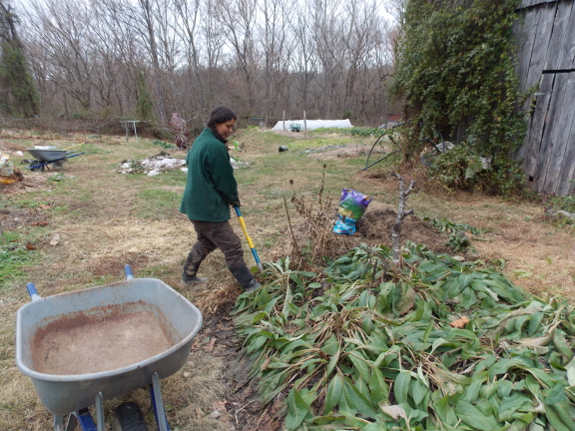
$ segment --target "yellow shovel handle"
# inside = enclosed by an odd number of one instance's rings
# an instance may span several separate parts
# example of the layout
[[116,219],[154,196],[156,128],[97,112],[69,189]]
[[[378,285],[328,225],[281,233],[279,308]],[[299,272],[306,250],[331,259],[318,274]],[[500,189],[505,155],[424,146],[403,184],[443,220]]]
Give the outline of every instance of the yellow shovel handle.
[[254,248],[254,245],[248,233],[247,232],[246,226],[244,220],[242,216],[239,216],[238,219],[242,228],[243,232],[250,247],[250,248]]

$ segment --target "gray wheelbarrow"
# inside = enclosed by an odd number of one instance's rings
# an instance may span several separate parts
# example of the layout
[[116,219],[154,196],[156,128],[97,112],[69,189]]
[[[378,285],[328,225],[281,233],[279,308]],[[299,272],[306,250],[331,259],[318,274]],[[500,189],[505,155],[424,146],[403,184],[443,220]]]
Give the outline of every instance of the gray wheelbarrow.
[[49,168],[49,165],[59,168],[63,166],[63,162],[73,157],[76,157],[86,153],[82,152],[76,152],[64,150],[61,150],[53,146],[46,147],[38,147],[25,150],[37,159],[33,161],[25,168],[35,171],[44,171],[45,167]]
[[[131,268],[126,264],[126,281],[40,298],[33,283],[27,285],[32,301],[19,309],[16,324],[16,363],[19,370],[31,378],[41,402],[54,416],[54,431],[73,431],[78,423],[84,431],[105,431],[105,423],[103,401],[149,385],[158,431],[170,431],[161,395],[160,380],[176,373],[187,362],[193,339],[202,326],[203,319],[199,309],[161,280],[149,278],[134,279]],[[127,402],[117,407],[114,414],[115,431],[146,431],[147,427],[137,403]],[[87,408],[95,404],[96,423]]]

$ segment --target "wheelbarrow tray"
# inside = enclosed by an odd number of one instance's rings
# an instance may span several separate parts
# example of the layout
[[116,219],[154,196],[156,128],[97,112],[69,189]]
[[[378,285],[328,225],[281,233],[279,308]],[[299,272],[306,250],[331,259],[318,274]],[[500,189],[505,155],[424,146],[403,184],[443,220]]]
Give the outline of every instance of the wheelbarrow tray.
[[40,149],[37,148],[33,149],[27,149],[26,151],[28,152],[38,160],[42,162],[50,162],[62,160],[66,158],[67,152],[66,150],[41,149]]
[[[51,296],[33,301],[18,309],[16,325],[16,363],[19,370],[31,378],[40,399],[47,409],[54,415],[64,415],[84,408],[94,404],[95,397],[101,392],[104,399],[110,399],[152,383],[152,375],[157,372],[160,379],[167,377],[175,373],[186,363],[194,337],[202,326],[202,316],[199,310],[185,298],[159,279],[139,278]],[[153,313],[161,321],[167,322],[165,326],[174,344],[166,350],[145,360],[115,369],[92,373],[63,375],[38,372],[38,358],[33,358],[35,335],[50,325],[56,324],[72,315],[96,316],[103,313],[106,308],[122,306],[135,303]],[[88,342],[85,349],[91,349]],[[70,361],[74,361],[75,357],[70,357]]]

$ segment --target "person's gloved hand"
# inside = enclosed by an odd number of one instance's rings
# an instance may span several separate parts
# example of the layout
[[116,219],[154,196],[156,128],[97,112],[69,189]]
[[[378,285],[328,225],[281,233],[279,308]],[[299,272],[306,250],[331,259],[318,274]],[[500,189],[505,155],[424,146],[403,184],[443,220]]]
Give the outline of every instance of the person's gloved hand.
[[239,198],[237,199],[231,203],[232,206],[237,207],[241,207],[240,201]]

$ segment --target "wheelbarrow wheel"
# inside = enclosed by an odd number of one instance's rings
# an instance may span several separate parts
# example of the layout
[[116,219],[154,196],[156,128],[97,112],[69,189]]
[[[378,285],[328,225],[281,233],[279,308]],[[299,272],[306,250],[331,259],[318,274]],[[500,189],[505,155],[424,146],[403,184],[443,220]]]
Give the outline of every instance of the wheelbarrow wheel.
[[142,413],[138,405],[134,402],[126,402],[119,405],[114,412],[114,431],[148,431],[148,428],[146,424]]
[[[40,172],[44,171],[45,167],[44,165],[38,166],[36,165],[39,165],[44,162],[42,162],[38,160],[34,160],[34,161],[30,163],[30,169],[35,172]],[[32,167],[32,166],[37,166],[33,168]]]

